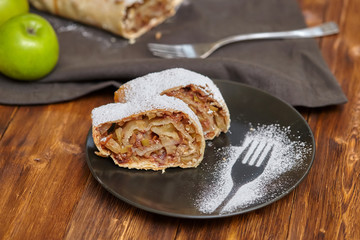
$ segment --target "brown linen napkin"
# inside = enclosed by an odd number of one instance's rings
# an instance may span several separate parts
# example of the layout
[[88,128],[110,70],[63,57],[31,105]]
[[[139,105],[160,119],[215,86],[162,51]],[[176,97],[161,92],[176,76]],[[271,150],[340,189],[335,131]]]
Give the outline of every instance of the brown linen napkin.
[[[50,75],[36,82],[26,83],[12,80],[0,75],[0,103],[19,105],[46,104],[71,100],[100,89],[111,86],[115,90],[124,82],[145,74],[174,67],[181,67],[198,72],[214,79],[225,79],[245,83],[269,92],[295,106],[317,107],[345,103],[347,100],[339,85],[324,61],[315,40],[311,39],[283,40],[264,40],[236,43],[222,48],[206,59],[162,59],[153,57],[145,45],[150,42],[171,43],[206,42],[236,34],[257,32],[290,30],[306,27],[302,14],[295,0],[186,0],[175,16],[146,34],[131,44],[126,40],[107,32],[34,10],[32,11],[46,17],[54,27],[58,35],[60,46],[60,57],[58,65]],[[158,41],[154,35],[161,32],[161,37]]]

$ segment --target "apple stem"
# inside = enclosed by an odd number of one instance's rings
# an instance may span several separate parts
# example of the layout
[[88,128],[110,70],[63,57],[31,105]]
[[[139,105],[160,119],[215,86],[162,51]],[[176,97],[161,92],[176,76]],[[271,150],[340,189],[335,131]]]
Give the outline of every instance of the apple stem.
[[34,28],[31,27],[27,29],[27,32],[32,35],[35,35],[35,31],[36,32]]

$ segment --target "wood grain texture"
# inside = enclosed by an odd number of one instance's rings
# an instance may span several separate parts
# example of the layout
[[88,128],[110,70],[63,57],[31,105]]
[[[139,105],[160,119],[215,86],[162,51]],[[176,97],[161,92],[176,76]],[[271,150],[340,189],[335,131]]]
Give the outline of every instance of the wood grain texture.
[[93,177],[89,177],[87,186],[81,199],[80,200],[76,210],[73,215],[66,232],[65,239],[174,239],[178,222],[177,218],[169,218],[151,214],[131,206],[119,200],[106,191]]
[[[64,235],[64,231],[71,216],[73,209],[81,196],[90,173],[86,166],[84,148],[86,134],[90,127],[91,123],[89,118],[83,116],[89,116],[91,110],[101,99],[88,98],[77,102],[45,106],[25,107],[20,107],[13,116],[0,142],[1,155],[0,164],[0,190],[1,194],[0,203],[0,212],[1,220],[0,235],[2,239],[25,239],[30,237],[34,239],[59,239]],[[70,132],[65,129],[72,129]]]
[[316,238],[323,239],[360,239],[360,212],[358,207],[360,202],[359,190],[360,154],[359,128],[360,124],[360,68],[360,55],[358,51],[360,44],[360,33],[354,30],[360,27],[360,23],[355,17],[360,8],[359,1],[319,1],[315,6],[313,1],[301,1],[304,12],[311,12],[313,16],[321,16],[323,21],[334,21],[338,23],[341,33],[330,38],[326,38],[321,41],[321,49],[324,57],[330,68],[337,78],[349,100],[344,106],[332,107],[311,112],[309,123],[314,132],[317,145],[317,156],[312,170],[305,182],[296,191],[296,196],[306,196],[303,201],[307,203],[301,208],[301,201],[295,200],[292,222],[289,234],[290,239],[300,237],[304,239]]
[[0,139],[1,139],[10,123],[18,108],[17,107],[5,106],[1,106],[0,104]]
[[340,35],[317,39],[324,58],[350,101],[345,105],[314,109],[298,108],[308,122],[316,138],[317,151],[314,164],[308,176],[297,188],[284,198],[264,208],[238,216],[208,220],[195,220],[172,218],[149,213],[131,206],[112,196],[93,178],[85,162],[85,139],[91,124],[90,111],[95,107],[112,101],[112,91],[99,92],[77,100],[65,103],[30,107],[0,106],[0,239],[196,239],[360,239],[360,68],[360,23],[358,15],[360,11],[360,0],[298,0],[308,25],[314,25],[327,21],[336,21],[340,28]]

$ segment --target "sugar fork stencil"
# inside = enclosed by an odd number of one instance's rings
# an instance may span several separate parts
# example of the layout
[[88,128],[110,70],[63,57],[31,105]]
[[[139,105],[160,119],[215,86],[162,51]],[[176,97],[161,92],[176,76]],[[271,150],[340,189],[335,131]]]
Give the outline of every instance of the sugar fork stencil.
[[264,142],[258,142],[253,140],[246,146],[232,167],[231,172],[231,177],[233,182],[233,186],[231,190],[227,196],[221,204],[216,208],[215,212],[220,212],[234,196],[241,186],[254,180],[260,176],[263,172],[271,156],[272,151],[274,146],[268,143]]

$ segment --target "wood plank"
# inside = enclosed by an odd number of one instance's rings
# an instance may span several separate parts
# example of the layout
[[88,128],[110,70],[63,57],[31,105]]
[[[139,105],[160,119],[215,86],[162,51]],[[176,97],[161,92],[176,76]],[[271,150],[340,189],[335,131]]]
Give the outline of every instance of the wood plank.
[[89,177],[87,186],[81,199],[78,204],[69,225],[64,239],[174,239],[176,232],[179,219],[167,217],[152,214],[136,208],[116,198],[109,193],[92,177]]
[[86,135],[91,125],[90,112],[94,106],[111,100],[100,95],[86,98],[74,102],[42,106],[20,107],[7,129],[0,142],[0,147],[2,154],[0,161],[0,191],[3,195],[0,199],[0,212],[1,218],[0,239],[58,239],[63,236],[74,207],[81,196],[90,172],[86,165],[84,147]]
[[10,106],[0,105],[0,141],[2,137],[7,128],[15,114],[18,109],[18,107],[14,106]]
[[360,25],[356,14],[360,11],[359,1],[317,1],[325,6],[321,9],[327,9],[325,14],[313,8],[313,1],[302,1],[304,8],[319,15],[324,15],[326,20],[334,20],[338,21],[341,33],[334,38],[327,38],[322,41],[322,51],[325,59],[331,68],[349,99],[348,103],[343,106],[332,107],[312,111],[311,117],[309,121],[311,126],[314,130],[318,149],[314,165],[304,185],[297,189],[296,201],[294,201],[294,209],[291,220],[291,225],[289,233],[289,239],[312,239],[316,238],[335,239],[358,239],[360,235],[359,207],[360,203],[359,189],[360,171],[360,89],[360,73],[359,69],[360,59],[360,35],[357,30]]

